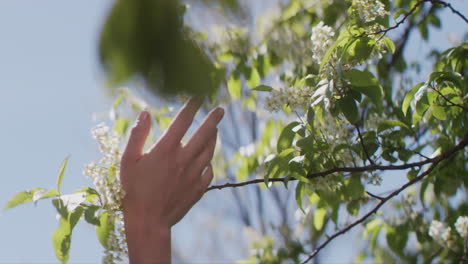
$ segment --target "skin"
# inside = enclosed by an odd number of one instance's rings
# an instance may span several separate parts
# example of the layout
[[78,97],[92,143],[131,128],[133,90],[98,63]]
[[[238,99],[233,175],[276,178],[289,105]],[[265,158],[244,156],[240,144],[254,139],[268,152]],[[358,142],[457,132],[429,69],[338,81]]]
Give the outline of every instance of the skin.
[[121,181],[126,194],[123,203],[123,209],[130,263],[134,264],[147,263],[171,263],[171,228],[180,221],[193,205],[201,198],[214,176],[210,162],[213,156],[217,135],[217,126],[224,114],[224,109],[218,108],[212,110],[185,145],[180,142],[192,123],[195,115],[200,106],[200,100],[191,99],[180,111],[169,127],[153,147],[147,152],[143,153],[143,147],[150,129],[151,119],[147,111],[141,112],[134,127],[132,128],[129,140],[123,155],[121,163]]

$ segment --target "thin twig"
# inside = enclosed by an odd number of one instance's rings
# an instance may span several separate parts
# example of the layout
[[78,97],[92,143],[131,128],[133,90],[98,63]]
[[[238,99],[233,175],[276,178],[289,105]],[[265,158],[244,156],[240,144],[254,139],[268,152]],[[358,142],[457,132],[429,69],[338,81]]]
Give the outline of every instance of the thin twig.
[[433,88],[435,87],[430,86],[430,88],[436,92],[451,105],[454,106],[460,107],[463,110],[467,112],[468,112],[468,108],[467,108],[462,105],[454,103],[444,95],[437,89]]
[[392,30],[397,28],[406,21],[407,18],[413,14],[420,5],[426,2],[429,2],[433,4],[440,4],[448,8],[454,13],[458,15],[461,18],[467,23],[468,23],[468,21],[466,17],[461,13],[452,7],[452,5],[443,1],[435,0],[420,0],[404,15],[402,19],[401,19],[393,26],[374,32],[370,33],[370,35],[386,34],[388,32]]
[[369,152],[368,152],[366,147],[365,147],[363,138],[361,132],[359,128],[359,125],[356,124],[355,127],[356,127],[362,148],[365,154],[367,159],[370,163],[371,164],[375,165],[374,161],[370,158]]
[[395,25],[375,32],[369,33],[371,35],[375,35],[382,34],[386,35],[388,32],[397,28],[406,21],[406,19],[414,13],[419,6],[425,2],[428,2],[432,0],[420,0],[412,7],[410,11],[405,14],[402,19],[399,20]]
[[[425,165],[439,161],[444,159],[468,145],[468,135],[465,135],[461,141],[454,147],[435,157],[421,161],[399,165],[371,165],[360,167],[343,167],[333,168],[325,171],[314,173],[309,173],[306,178],[311,179],[326,176],[334,173],[341,172],[355,172],[374,171],[378,170],[382,171],[391,170],[404,170],[416,167],[421,167]],[[264,183],[264,179],[256,179],[252,180],[238,183],[228,183],[220,185],[213,185],[207,188],[206,192],[216,189],[233,188],[254,184]],[[286,178],[270,178],[268,182],[284,182]],[[288,180],[291,181],[297,180],[294,177]]]
[[448,7],[453,13],[457,15],[467,23],[468,23],[468,19],[460,12],[457,10],[453,8],[451,4],[443,1],[435,0],[434,0],[429,1],[433,4],[440,4],[444,6],[444,7]]
[[383,199],[384,201],[384,198],[377,195],[373,194],[370,192],[366,191],[366,193],[370,196],[374,198],[382,201]]

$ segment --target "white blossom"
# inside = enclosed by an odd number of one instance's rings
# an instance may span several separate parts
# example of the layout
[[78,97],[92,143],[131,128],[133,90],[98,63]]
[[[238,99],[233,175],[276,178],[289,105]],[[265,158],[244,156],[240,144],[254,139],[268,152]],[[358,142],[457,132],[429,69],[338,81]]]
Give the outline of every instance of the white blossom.
[[431,223],[428,235],[435,239],[441,238],[443,233],[444,233],[446,228],[444,224],[442,222],[435,220],[434,219]]
[[433,220],[430,226],[428,234],[439,244],[442,246],[447,247],[452,247],[454,243],[454,241],[451,236],[451,227],[448,227],[443,223],[439,221],[435,220]]
[[272,90],[269,96],[266,100],[266,109],[272,112],[280,111],[284,105],[287,105],[293,109],[300,108],[304,108],[308,106],[313,92],[312,88],[308,86],[299,86],[297,87],[292,87],[276,89]]
[[336,175],[326,175],[328,176],[321,177],[317,177],[312,180],[310,189],[315,192],[316,191],[322,190],[327,191],[334,192],[341,188],[342,184],[339,177]]
[[468,238],[468,216],[459,216],[455,224],[455,228],[462,238]]
[[354,0],[353,2],[355,9],[358,14],[360,18],[366,22],[370,22],[374,21],[378,18],[389,14],[389,12],[385,10],[385,7],[383,3],[377,0]]
[[115,221],[114,226],[114,232],[111,232],[108,239],[108,247],[105,251],[105,256],[102,263],[119,263],[124,261],[128,255],[128,251],[125,236],[123,218],[121,210],[121,203],[124,196],[125,195],[120,182],[120,161],[122,153],[120,149],[120,139],[119,135],[104,124],[100,124],[91,130],[92,137],[97,140],[102,157],[98,162],[93,161],[86,165],[83,171],[84,175],[92,179],[96,190],[99,194],[101,205]]
[[322,21],[312,28],[311,33],[312,49],[313,55],[313,59],[316,63],[320,65],[323,58],[327,51],[333,45],[335,33],[331,27],[324,25],[323,21]]

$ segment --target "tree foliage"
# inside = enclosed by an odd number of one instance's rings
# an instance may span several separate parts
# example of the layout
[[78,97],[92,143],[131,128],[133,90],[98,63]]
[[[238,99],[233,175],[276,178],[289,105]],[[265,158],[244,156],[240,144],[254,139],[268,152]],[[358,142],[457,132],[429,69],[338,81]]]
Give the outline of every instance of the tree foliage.
[[[146,87],[160,94],[209,95],[212,101],[226,105],[229,122],[235,123],[241,117],[247,125],[243,131],[231,126],[238,134],[222,136],[222,144],[213,162],[221,181],[208,188],[207,192],[232,189],[235,198],[242,194],[237,191],[253,184],[259,193],[271,192],[282,209],[286,219],[295,214],[297,219],[260,228],[261,238],[252,243],[253,253],[244,263],[308,263],[317,259],[324,247],[333,247],[333,240],[358,226],[366,245],[356,256],[356,262],[368,259],[380,263],[452,263],[468,261],[468,206],[466,201],[468,125],[468,61],[468,43],[462,42],[441,51],[435,50],[427,57],[411,61],[404,52],[415,30],[428,42],[432,29],[441,27],[440,11],[449,10],[465,26],[468,20],[448,2],[431,0],[391,1],[358,0],[312,1],[291,0],[281,5],[273,15],[250,14],[248,6],[230,0],[215,10],[230,18],[243,18],[232,24],[222,23],[223,33],[208,36],[182,19],[191,8],[176,1],[133,1],[121,0],[116,2],[103,29],[100,45],[100,54],[111,80],[120,83],[139,77],[143,79]],[[107,241],[119,224],[114,224],[119,208],[106,206],[106,194],[88,187],[77,192],[68,200],[59,192],[65,166],[64,161],[56,188],[49,191],[38,188],[19,193],[8,203],[7,208],[50,196],[61,217],[60,226],[52,237],[59,261],[67,262],[72,230],[80,218],[97,227],[98,239],[108,251],[114,250]],[[130,117],[143,108],[142,100],[125,90],[112,106],[113,131],[123,139],[126,135]],[[160,130],[164,129],[171,120],[167,107],[149,109]],[[117,175],[118,163],[108,163],[104,169],[110,183]],[[406,180],[397,187],[386,188],[386,179],[406,174]],[[255,28],[246,29],[241,22],[258,20]],[[295,199],[297,208],[282,201],[291,194]],[[190,4],[215,5],[210,1],[194,1]],[[430,72],[426,77],[421,74],[421,67]],[[251,225],[248,217],[243,217],[245,225]],[[228,137],[235,139],[236,144],[229,143]]]

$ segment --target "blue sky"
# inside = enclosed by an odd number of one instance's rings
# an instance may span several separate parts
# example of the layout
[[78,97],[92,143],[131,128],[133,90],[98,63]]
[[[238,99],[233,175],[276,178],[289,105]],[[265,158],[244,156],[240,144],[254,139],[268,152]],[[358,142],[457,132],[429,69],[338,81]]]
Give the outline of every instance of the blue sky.
[[[90,128],[96,123],[92,120],[93,113],[107,111],[112,101],[105,93],[103,88],[103,76],[98,64],[96,48],[101,24],[112,1],[108,0],[92,1],[66,1],[50,0],[38,1],[16,0],[0,2],[0,169],[0,206],[2,207],[15,192],[35,187],[53,188],[60,163],[68,155],[72,155],[63,184],[64,191],[69,192],[92,183],[81,174],[84,164],[98,157],[97,148],[89,133]],[[55,220],[55,210],[47,200],[35,206],[30,204],[0,213],[0,263],[47,263],[56,262],[50,238],[58,224]],[[103,248],[97,243],[92,226],[80,223],[74,232],[70,263],[99,263]],[[431,45],[448,47],[446,33],[453,30],[460,39],[463,31],[461,20],[445,10],[443,16],[446,21],[443,32],[431,32]],[[415,57],[425,55],[426,50],[421,48],[422,44],[416,39],[407,51]],[[188,235],[183,235],[179,231],[176,239],[192,241]],[[462,0],[457,6],[467,14],[466,1]],[[186,230],[191,223],[190,218],[180,230]],[[232,226],[226,230],[236,235],[236,229]],[[347,238],[332,247],[346,242]]]

